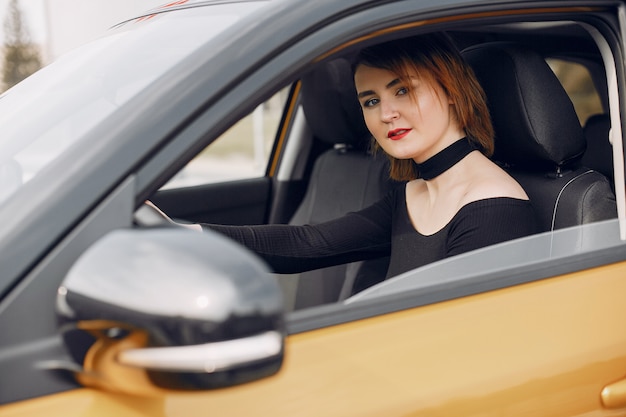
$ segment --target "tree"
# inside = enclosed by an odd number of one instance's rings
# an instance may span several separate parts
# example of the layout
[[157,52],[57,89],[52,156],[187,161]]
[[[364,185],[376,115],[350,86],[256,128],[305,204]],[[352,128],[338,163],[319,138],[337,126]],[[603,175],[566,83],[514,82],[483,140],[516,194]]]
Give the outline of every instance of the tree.
[[4,50],[4,60],[2,70],[2,79],[5,90],[16,84],[36,71],[42,66],[39,47],[31,42],[27,27],[25,26],[20,8],[17,0],[11,0],[9,4],[7,13],[4,23],[4,33],[5,37]]

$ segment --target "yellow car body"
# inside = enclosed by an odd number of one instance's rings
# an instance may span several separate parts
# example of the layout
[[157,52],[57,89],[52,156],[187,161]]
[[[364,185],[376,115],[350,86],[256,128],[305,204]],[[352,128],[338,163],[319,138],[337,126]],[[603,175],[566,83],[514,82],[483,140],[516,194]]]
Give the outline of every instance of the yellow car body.
[[626,289],[624,262],[537,282],[290,336],[287,341],[287,355],[282,369],[274,377],[240,386],[199,393],[164,392],[144,397],[139,397],[87,388],[4,406],[1,415],[9,417],[37,415],[60,416],[201,416],[211,412],[231,416],[264,415],[287,416],[405,416],[409,415],[432,416],[448,415],[489,416],[619,415],[626,405],[625,377],[626,361],[626,339],[614,322],[626,314],[626,304],[622,302],[622,291]]

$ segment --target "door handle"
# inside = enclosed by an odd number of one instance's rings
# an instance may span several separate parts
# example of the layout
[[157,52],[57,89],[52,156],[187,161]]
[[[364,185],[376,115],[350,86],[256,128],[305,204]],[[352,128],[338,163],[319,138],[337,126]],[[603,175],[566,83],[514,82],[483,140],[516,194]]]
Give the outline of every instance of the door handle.
[[622,379],[622,380],[606,385],[603,389],[601,393],[601,398],[602,404],[605,408],[612,409],[626,407],[626,379]]

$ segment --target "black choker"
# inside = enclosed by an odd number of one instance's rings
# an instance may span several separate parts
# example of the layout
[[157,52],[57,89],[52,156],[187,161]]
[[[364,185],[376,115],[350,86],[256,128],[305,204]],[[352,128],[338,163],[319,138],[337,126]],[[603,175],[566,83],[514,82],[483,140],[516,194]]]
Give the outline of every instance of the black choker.
[[471,152],[477,149],[467,138],[463,138],[450,145],[427,160],[417,166],[420,178],[426,180],[430,180],[438,176],[453,166]]

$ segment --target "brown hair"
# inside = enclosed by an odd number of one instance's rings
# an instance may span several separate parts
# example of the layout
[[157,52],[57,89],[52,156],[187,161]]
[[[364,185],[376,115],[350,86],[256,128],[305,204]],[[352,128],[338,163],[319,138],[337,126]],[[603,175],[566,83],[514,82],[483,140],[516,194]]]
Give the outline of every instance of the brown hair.
[[[484,92],[473,72],[449,37],[441,32],[396,40],[363,49],[358,55],[353,65],[353,70],[362,65],[388,70],[397,75],[403,80],[409,80],[409,74],[423,72],[422,76],[426,76],[440,85],[447,96],[453,101],[452,112],[453,116],[468,138],[482,153],[489,157],[493,154],[494,142],[494,134]],[[390,162],[390,177],[395,180],[408,181],[420,177],[414,160],[401,160],[388,155]],[[374,152],[380,151],[380,145],[373,139],[372,146]],[[412,83],[407,83],[408,89]]]

